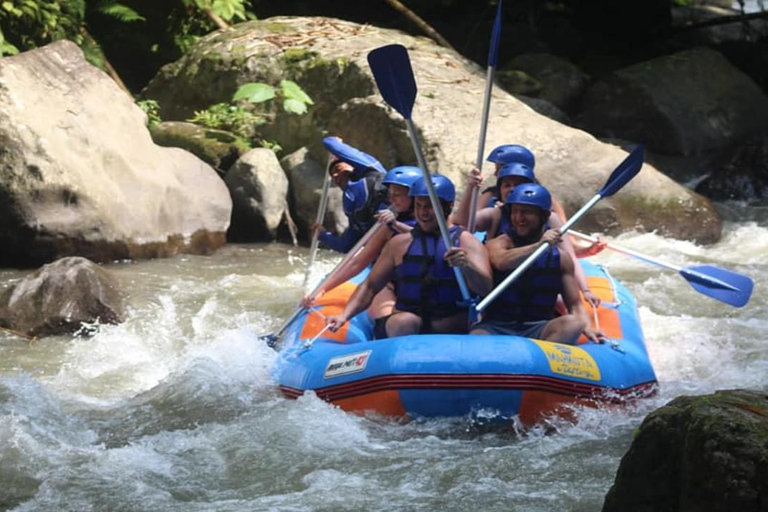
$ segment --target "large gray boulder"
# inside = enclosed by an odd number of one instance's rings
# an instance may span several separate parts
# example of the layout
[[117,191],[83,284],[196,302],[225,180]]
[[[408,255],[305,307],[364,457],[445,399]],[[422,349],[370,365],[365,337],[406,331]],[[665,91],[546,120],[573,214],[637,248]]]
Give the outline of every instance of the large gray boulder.
[[614,484],[606,497],[603,512],[764,512],[768,510],[768,395],[763,391],[719,391],[712,395],[693,397],[679,397],[646,417],[619,467]]
[[706,48],[697,48],[672,55],[661,57],[616,71],[590,88],[585,97],[583,122],[592,133],[607,134],[644,143],[652,150],[672,155],[693,155],[728,147],[744,137],[768,128],[768,98],[750,78],[732,65],[719,52]]
[[163,148],[154,144],[145,125],[146,116],[108,76],[86,62],[80,49],[70,41],[60,41],[42,48],[0,60],[0,232],[0,264],[33,265],[67,255],[83,255],[95,261],[166,256],[182,252],[209,253],[223,244],[231,213],[231,201],[226,187],[212,168],[190,153],[177,148]]
[[[316,102],[307,116],[280,115],[273,124],[264,125],[265,137],[274,139],[289,153],[318,143],[324,134],[336,135],[378,158],[386,167],[417,163],[402,118],[375,93],[375,84],[366,60],[369,50],[385,44],[400,43],[408,48],[419,90],[413,114],[430,169],[450,176],[462,189],[465,175],[476,159],[485,72],[450,49],[443,48],[426,39],[408,36],[400,32],[324,18],[278,17],[241,24],[203,38],[184,58],[163,68],[143,94],[160,102],[164,118],[184,118],[192,111],[220,101],[227,101],[242,82],[263,81],[275,84],[282,78],[294,79]],[[530,147],[537,156],[537,176],[562,202],[567,212],[573,213],[592,197],[627,154],[623,149],[601,142],[587,133],[558,123],[541,115],[505,91],[495,89],[486,149],[505,143],[518,143]],[[613,198],[601,202],[580,224],[583,229],[615,233],[631,229],[657,230],[661,234],[707,242],[718,240],[722,222],[711,203],[656,171],[652,166],[646,164],[638,177]]]
[[116,324],[124,320],[125,297],[115,276],[87,259],[79,257],[67,257],[46,265],[13,285],[0,296],[0,325],[33,336],[54,335],[74,332],[80,330],[83,324],[101,323]]

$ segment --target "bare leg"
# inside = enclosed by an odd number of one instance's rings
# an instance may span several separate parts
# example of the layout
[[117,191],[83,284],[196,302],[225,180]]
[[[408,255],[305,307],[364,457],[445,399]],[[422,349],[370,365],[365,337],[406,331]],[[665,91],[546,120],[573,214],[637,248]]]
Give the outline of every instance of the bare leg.
[[579,336],[586,327],[585,323],[574,315],[569,314],[557,318],[549,322],[542,331],[541,336],[543,340],[573,345],[575,345]]
[[387,284],[380,292],[375,295],[373,300],[367,311],[370,318],[374,320],[385,317],[393,313],[396,300],[393,290]]
[[386,328],[387,336],[390,337],[400,336],[419,333],[422,325],[422,318],[415,314],[408,312],[396,312],[386,321]]
[[432,330],[436,333],[452,333],[463,334],[467,333],[468,327],[468,317],[466,312],[462,312],[452,316],[432,321]]

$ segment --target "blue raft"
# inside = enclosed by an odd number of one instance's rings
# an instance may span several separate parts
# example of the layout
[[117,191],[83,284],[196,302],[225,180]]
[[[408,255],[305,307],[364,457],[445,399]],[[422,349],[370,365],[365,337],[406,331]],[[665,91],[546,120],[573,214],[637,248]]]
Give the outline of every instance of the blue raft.
[[586,306],[610,341],[601,345],[582,340],[578,346],[572,346],[515,336],[442,334],[405,336],[373,341],[373,323],[363,311],[336,333],[327,331],[312,343],[307,343],[323,330],[325,316],[339,312],[365,273],[324,295],[313,309],[302,314],[286,331],[273,376],[285,396],[295,398],[311,390],[319,397],[348,411],[404,418],[452,417],[481,414],[486,418],[510,419],[516,417],[526,426],[552,415],[568,415],[574,405],[597,405],[601,403],[619,403],[656,394],[658,383],[647,352],[634,297],[602,267],[581,260],[591,288],[604,302],[595,312]]

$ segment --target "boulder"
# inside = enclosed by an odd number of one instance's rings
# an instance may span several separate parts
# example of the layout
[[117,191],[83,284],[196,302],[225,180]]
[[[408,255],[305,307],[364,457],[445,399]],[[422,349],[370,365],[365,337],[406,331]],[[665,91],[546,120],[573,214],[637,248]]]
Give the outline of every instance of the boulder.
[[614,483],[606,497],[603,512],[733,512],[765,512],[768,508],[768,393],[754,391],[735,390],[717,392],[712,395],[693,397],[679,397],[646,417],[621,462]]
[[177,148],[163,148],[154,144],[145,125],[146,116],[108,76],[86,62],[81,51],[73,42],[59,41],[45,47],[0,60],[0,247],[0,265],[30,266],[68,255],[83,255],[95,261],[168,256],[181,252],[208,253],[223,245],[231,211],[231,200],[225,185],[212,168],[190,153]]
[[568,61],[555,55],[539,53],[518,55],[506,64],[504,68],[519,70],[531,77],[542,86],[536,97],[547,101],[563,111],[568,112],[578,103],[585,92],[591,80],[590,76]]
[[82,257],[67,257],[46,265],[37,271],[14,284],[0,296],[0,324],[8,328],[34,336],[52,335],[72,333],[81,329],[83,324],[103,323],[116,324],[123,321],[125,299],[116,279],[110,272]]
[[287,197],[288,193],[288,180],[277,158],[272,150],[264,148],[255,148],[244,154],[229,170],[224,178],[233,200],[233,212],[232,221],[228,234],[229,240],[238,242],[269,241],[276,239],[278,227],[288,211]]
[[708,197],[719,200],[735,199],[740,200],[759,200],[768,198],[768,131],[748,138],[726,153],[722,163],[713,167],[707,178],[701,181],[696,188],[696,191]]
[[[274,123],[264,125],[265,137],[276,140],[288,153],[318,144],[324,134],[338,135],[348,143],[378,158],[387,167],[417,163],[402,117],[385,104],[378,93],[366,60],[369,50],[385,44],[400,43],[408,48],[419,90],[413,116],[430,170],[447,174],[462,189],[467,171],[475,162],[486,72],[453,51],[424,38],[412,37],[401,32],[326,18],[278,17],[239,24],[201,39],[185,57],[163,68],[143,93],[145,97],[159,100],[165,119],[183,119],[193,110],[227,99],[246,81],[265,81],[274,85],[283,77],[296,81],[316,101],[306,116],[278,115]],[[624,150],[599,141],[589,134],[548,119],[508,93],[495,88],[486,145],[487,151],[502,143],[518,143],[530,147],[537,157],[536,175],[558,197],[568,213],[572,214],[591,198],[626,155]],[[721,221],[711,202],[672,181],[647,164],[638,177],[617,195],[600,203],[580,222],[580,228],[613,234],[632,229],[655,230],[664,235],[712,243],[720,237]],[[306,216],[296,211],[297,220]]]
[[705,48],[697,48],[661,57],[616,71],[590,88],[584,99],[583,124],[593,133],[615,136],[644,143],[651,149],[663,153],[677,155],[693,155],[727,147],[744,137],[768,128],[768,98],[750,78],[731,64],[718,52]]
[[155,144],[165,147],[176,147],[189,151],[223,175],[242,155],[251,149],[247,142],[230,132],[222,130],[207,128],[193,123],[169,121],[160,123],[151,130],[151,135]]

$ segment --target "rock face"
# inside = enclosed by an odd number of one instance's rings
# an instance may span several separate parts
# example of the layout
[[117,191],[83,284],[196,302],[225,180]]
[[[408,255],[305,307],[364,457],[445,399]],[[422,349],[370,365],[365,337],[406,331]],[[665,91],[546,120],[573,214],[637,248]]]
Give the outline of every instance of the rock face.
[[80,329],[82,323],[92,323],[96,322],[116,324],[122,322],[124,311],[124,297],[114,276],[99,266],[84,258],[78,257],[68,257],[44,266],[11,287],[0,296],[0,324],[20,332],[35,336],[71,333]]
[[714,167],[710,173],[709,177],[701,182],[697,187],[697,191],[715,199],[722,200],[731,199],[746,200],[755,199],[759,200],[768,198],[768,129],[766,131],[748,138],[727,153],[723,163]]
[[768,98],[752,80],[732,65],[718,52],[703,47],[645,62],[619,70],[590,89],[585,98],[584,123],[592,133],[607,134],[644,143],[652,150],[667,154],[690,155],[727,147],[741,138],[768,128]]
[[184,122],[162,122],[152,129],[151,135],[154,142],[162,147],[177,147],[187,150],[223,174],[235,163],[237,159],[250,149],[246,143],[233,136],[230,132],[202,127],[196,124]]
[[[384,44],[401,43],[408,48],[419,91],[413,113],[430,170],[447,174],[462,190],[465,173],[475,162],[486,73],[454,52],[425,39],[408,36],[400,32],[324,18],[279,17],[239,24],[225,32],[221,31],[203,38],[184,58],[163,68],[143,94],[159,101],[164,119],[185,119],[193,111],[230,98],[240,84],[255,80],[275,85],[282,77],[295,80],[316,102],[307,116],[279,115],[274,123],[262,126],[264,138],[277,140],[288,154],[306,146],[312,155],[323,135],[332,134],[376,157],[387,167],[417,163],[403,119],[381,100],[365,58],[370,50]],[[562,125],[541,115],[506,92],[495,89],[486,148],[488,152],[497,145],[511,142],[526,145],[537,154],[536,176],[558,197],[568,213],[574,213],[596,193],[627,153],[617,147],[600,142],[586,132]],[[662,234],[705,242],[715,242],[720,236],[721,220],[710,202],[645,165],[639,176],[615,196],[600,203],[579,223],[579,228],[615,234],[630,229],[656,230]],[[303,216],[296,212],[297,221]]]
[[629,450],[622,460],[614,483],[606,498],[603,512],[707,512],[714,511],[765,512],[768,508],[768,393],[738,390],[734,391],[718,391],[713,395],[694,397],[680,397],[649,415],[643,422]]
[[165,256],[182,252],[209,253],[224,243],[231,212],[231,201],[226,187],[213,169],[191,154],[180,149],[159,147],[154,144],[145,125],[145,115],[109,77],[86,62],[78,46],[66,41],[59,41],[43,48],[0,60],[0,248],[0,265],[30,266],[53,260],[63,255],[83,255],[95,261]]
[[232,167],[225,176],[225,182],[229,188],[233,201],[233,216],[228,238],[233,241],[245,242],[263,240],[263,234],[267,235],[267,239],[274,239],[278,228],[288,209],[286,197],[288,190],[288,179],[273,151],[265,148],[257,148],[245,153]]

